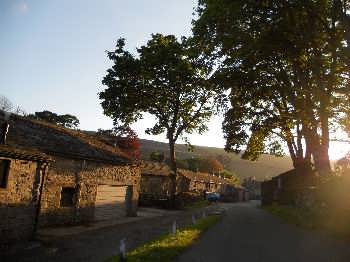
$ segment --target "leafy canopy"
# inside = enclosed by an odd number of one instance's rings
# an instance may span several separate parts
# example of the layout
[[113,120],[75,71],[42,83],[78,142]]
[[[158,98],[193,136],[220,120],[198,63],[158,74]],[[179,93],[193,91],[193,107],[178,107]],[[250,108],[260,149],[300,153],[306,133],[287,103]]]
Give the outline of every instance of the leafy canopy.
[[124,152],[131,157],[135,159],[140,159],[140,145],[141,147],[140,141],[135,131],[130,128],[131,127],[126,127],[122,126],[117,128],[107,130],[99,129],[98,128],[97,134],[104,142],[113,146],[117,146]]
[[205,64],[193,46],[191,40],[184,37],[179,40],[173,35],[154,34],[146,44],[137,49],[137,56],[125,50],[125,39],[118,39],[115,51],[107,52],[109,58],[114,64],[108,71],[102,82],[107,88],[99,94],[105,114],[114,120],[115,125],[128,125],[142,118],[145,112],[155,116],[157,122],[154,126],[147,128],[146,133],[157,135],[166,131],[167,138],[174,141],[184,133],[191,133],[195,131],[202,132],[206,130],[205,122],[211,117],[214,111],[214,100],[217,94],[215,90],[207,82],[211,69]]
[[39,112],[35,112],[34,114],[30,114],[26,117],[30,118],[45,121],[54,124],[63,126],[69,128],[78,128],[80,123],[78,118],[76,116],[68,114],[60,115],[57,114],[47,110],[46,110]]
[[[331,124],[348,111],[349,101],[349,5],[348,1],[316,1],[294,0],[286,1],[200,0],[197,10],[199,18],[194,23],[194,35],[209,58],[221,61],[214,78],[230,90],[231,109],[226,114],[224,125],[227,143],[226,149],[238,151],[246,147],[245,157],[254,160],[268,148],[277,154],[281,153],[280,140],[287,142],[291,156],[309,161],[312,153],[314,159],[329,162],[327,154]],[[303,138],[307,148],[303,150]]]

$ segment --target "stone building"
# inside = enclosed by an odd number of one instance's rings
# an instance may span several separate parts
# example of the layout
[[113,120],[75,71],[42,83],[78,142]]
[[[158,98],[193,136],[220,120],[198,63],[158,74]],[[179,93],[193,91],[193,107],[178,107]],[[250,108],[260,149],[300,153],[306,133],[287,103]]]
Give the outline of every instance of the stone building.
[[0,145],[0,237],[0,244],[18,240],[24,240],[32,237],[36,228],[38,220],[39,206],[41,185],[41,179],[50,161],[49,157],[42,153],[25,150],[21,150],[5,145]]
[[[168,200],[170,189],[171,191],[171,179],[170,177],[171,171],[169,166],[165,164],[156,162],[147,161],[143,161],[140,166],[141,170],[140,196],[141,204],[145,204],[154,203],[158,201],[164,201]],[[179,173],[177,177],[177,193],[189,191],[190,179],[183,176]]]
[[[171,185],[170,177],[171,171],[169,166],[165,164],[156,162],[146,161],[141,164],[141,175],[140,198],[141,203],[149,202],[168,199]],[[177,180],[177,193],[179,194],[185,192],[194,192],[202,195],[205,192],[218,192],[222,194],[230,194],[234,186],[224,179],[210,174],[198,172],[193,172],[189,170],[182,169],[178,169]]]
[[295,170],[297,169],[293,169],[274,177],[270,180],[262,182],[261,187],[261,199],[263,205],[269,205],[275,202],[280,204],[287,205],[295,205],[299,200],[301,196],[305,194],[309,189],[317,186],[319,182],[319,178],[315,171],[311,171],[305,172]]
[[[16,214],[26,213],[25,207],[29,205],[36,206],[39,211],[31,217],[34,230],[36,225],[40,227],[55,225],[61,225],[85,223],[102,220],[115,220],[122,216],[132,216],[136,215],[140,181],[140,169],[131,159],[117,148],[104,143],[94,136],[77,131],[39,121],[31,120],[15,115],[11,115],[7,143],[4,147],[12,148],[14,152],[18,151],[25,152],[35,151],[31,158],[22,159],[20,154],[12,154],[7,163],[7,185],[0,190],[0,202],[2,206],[16,205],[18,208]],[[10,228],[15,227],[17,220],[11,220],[10,211],[8,211],[5,220],[1,220],[0,226]]]

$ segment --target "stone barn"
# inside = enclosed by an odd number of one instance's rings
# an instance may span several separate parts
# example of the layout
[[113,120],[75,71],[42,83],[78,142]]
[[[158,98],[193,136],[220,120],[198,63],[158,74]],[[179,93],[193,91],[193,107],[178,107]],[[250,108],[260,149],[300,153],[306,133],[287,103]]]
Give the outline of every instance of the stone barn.
[[319,178],[315,171],[298,171],[295,169],[293,169],[274,177],[270,180],[262,182],[261,187],[261,196],[263,205],[269,205],[275,202],[286,205],[295,205],[298,201],[300,196],[304,194],[304,191],[317,186],[319,182]]
[[25,240],[33,237],[38,221],[38,216],[40,209],[40,192],[42,189],[42,184],[41,182],[50,161],[49,157],[42,153],[25,150],[20,150],[16,148],[5,145],[0,145],[0,237],[0,244],[8,243],[19,240]]
[[[169,197],[171,183],[170,178],[171,171],[169,166],[163,163],[145,161],[140,164],[141,170],[140,203],[146,205],[158,203],[167,200]],[[196,193],[203,197],[204,192],[218,192],[222,194],[228,194],[232,191],[233,185],[227,180],[214,175],[182,169],[178,169],[177,182],[177,194],[187,193],[189,192]]]
[[[147,161],[143,161],[140,166],[141,170],[140,200],[141,204],[151,204],[156,202],[168,200],[171,187],[171,170],[169,166],[165,164],[156,162]],[[182,174],[179,170],[177,178],[177,186],[176,190],[177,194],[184,192],[188,192],[190,189],[190,179],[182,175]]]
[[167,165],[160,163],[147,161],[143,161],[140,166],[141,170],[140,196],[140,204],[144,205],[148,205],[157,204],[156,202],[168,200],[170,189],[171,184],[170,175],[170,169]]
[[[39,211],[33,219],[37,221],[38,227],[85,223],[104,220],[116,220],[123,216],[136,216],[140,181],[140,169],[130,158],[116,147],[107,145],[94,136],[77,131],[39,121],[29,120],[13,114],[8,121],[9,128],[6,146],[25,152],[36,151],[32,159],[22,159],[20,155],[12,155],[11,164],[5,166],[8,171],[7,184],[5,188],[0,189],[0,203],[6,206],[11,205],[11,199],[17,198],[18,214],[26,212],[24,207],[28,201],[38,201]],[[24,197],[14,196],[18,191],[24,192],[36,190],[38,184],[41,189],[36,197],[33,192],[31,200],[29,193]],[[30,188],[31,182],[22,182],[22,171],[34,181]],[[37,174],[45,165],[45,175],[39,179]],[[12,224],[12,220],[5,223]],[[21,162],[26,160],[26,164]],[[17,179],[21,179],[18,183]]]

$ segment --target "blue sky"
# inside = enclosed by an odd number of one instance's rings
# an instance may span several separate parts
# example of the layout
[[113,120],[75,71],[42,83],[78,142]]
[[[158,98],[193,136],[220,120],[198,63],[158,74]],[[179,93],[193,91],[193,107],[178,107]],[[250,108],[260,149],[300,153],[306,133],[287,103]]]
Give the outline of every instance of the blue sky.
[[[46,109],[60,114],[69,113],[77,116],[81,121],[80,129],[94,130],[101,128],[107,129],[112,127],[112,121],[104,116],[98,100],[97,93],[103,89],[101,81],[110,64],[105,54],[104,50],[112,50],[118,38],[124,36],[127,40],[127,46],[132,52],[138,46],[145,43],[149,38],[151,33],[174,34],[178,36],[190,34],[193,9],[196,4],[196,0],[102,0],[98,1],[66,0],[37,0],[33,1],[1,0],[0,5],[0,77],[1,81],[0,94],[5,95],[15,104],[20,106],[29,113]],[[223,147],[224,142],[221,131],[221,121],[219,117],[209,123],[210,131],[203,136],[191,135],[190,139],[193,144]],[[152,118],[148,116],[134,126],[140,137],[165,141],[165,135],[155,137],[144,134],[144,129],[152,124]]]
[[[121,37],[127,38],[127,46],[131,51],[147,41],[152,33],[174,34],[178,36],[190,34],[193,9],[196,4],[197,0],[58,0],[0,0],[0,94],[9,98],[15,105],[19,105],[29,113],[44,110],[49,110],[60,114],[69,113],[77,116],[81,123],[80,128],[88,130],[107,129],[112,127],[112,121],[103,114],[97,94],[103,88],[101,81],[110,64],[104,50],[113,50],[117,39]],[[223,147],[224,141],[221,129],[221,117],[216,117],[209,124],[209,131],[203,135],[194,134],[189,137],[192,144],[210,146]],[[153,121],[149,115],[133,126],[141,138],[145,138],[165,141],[165,135],[156,136],[149,136],[144,133],[144,129],[152,125]],[[332,158],[338,158],[350,149],[350,145],[332,143],[330,153]]]

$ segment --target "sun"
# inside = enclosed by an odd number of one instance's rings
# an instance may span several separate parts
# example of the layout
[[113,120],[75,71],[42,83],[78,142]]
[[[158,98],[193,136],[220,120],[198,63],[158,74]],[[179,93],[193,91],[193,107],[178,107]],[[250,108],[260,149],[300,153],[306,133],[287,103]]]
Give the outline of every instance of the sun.
[[330,145],[329,150],[329,154],[330,160],[337,160],[343,157],[349,152],[350,152],[350,142],[331,142]]

